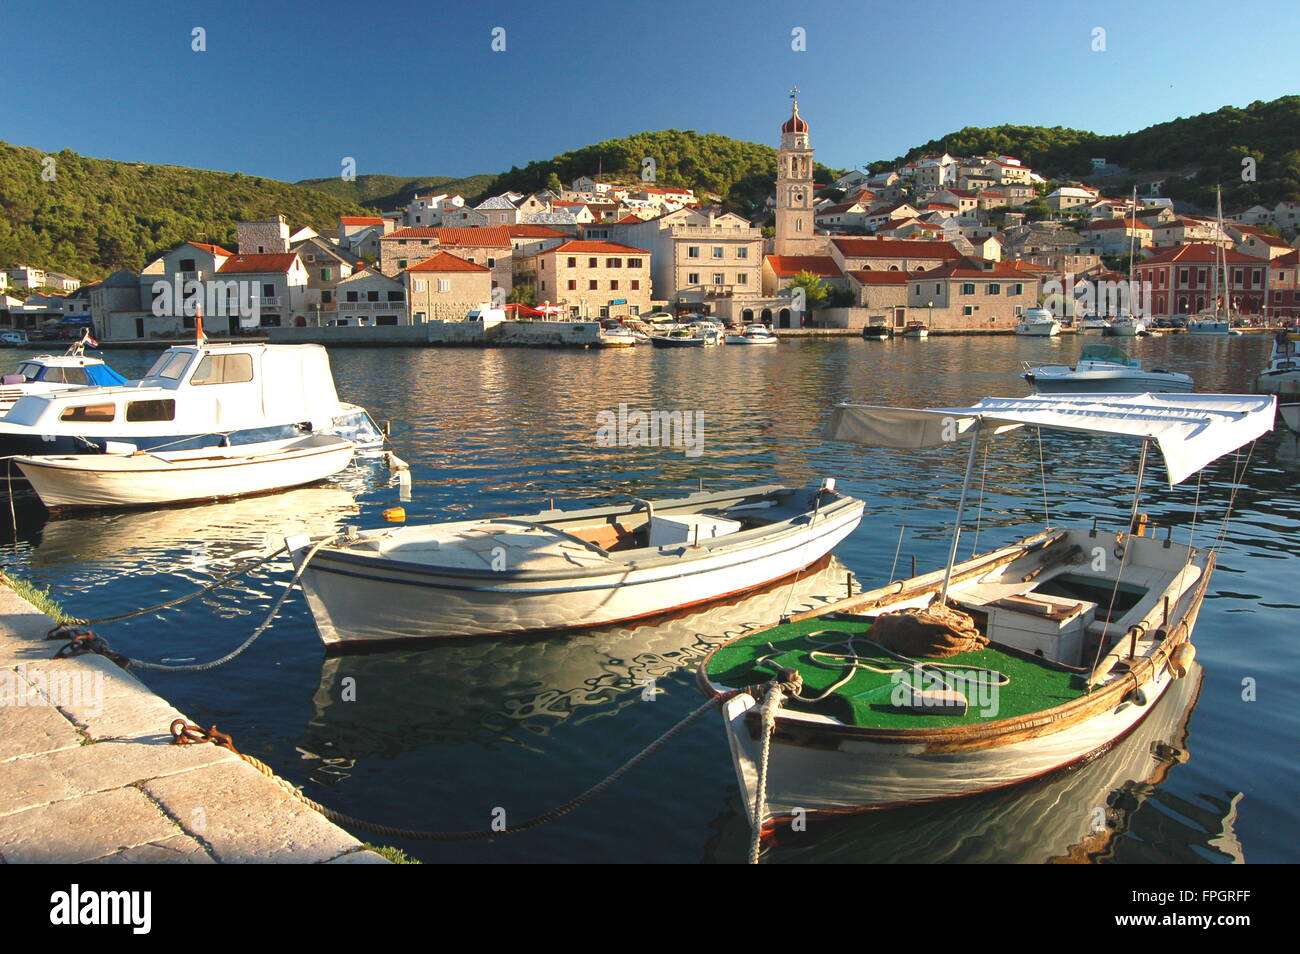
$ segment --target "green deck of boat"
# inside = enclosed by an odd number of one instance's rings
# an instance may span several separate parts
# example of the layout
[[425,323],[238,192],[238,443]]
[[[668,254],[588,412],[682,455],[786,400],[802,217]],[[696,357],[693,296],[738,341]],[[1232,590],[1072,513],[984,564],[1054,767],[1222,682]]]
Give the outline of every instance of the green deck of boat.
[[[848,724],[866,727],[929,728],[976,724],[1045,710],[1082,696],[1085,686],[1082,678],[991,647],[930,662],[993,669],[1011,678],[1009,684],[997,688],[990,699],[988,687],[978,687],[967,693],[970,704],[965,715],[905,712],[892,707],[888,687],[894,684],[892,675],[858,670],[850,681],[825,700],[812,705],[788,698],[784,705],[793,709],[822,713]],[[768,682],[777,666],[797,669],[803,677],[805,695],[815,695],[841,677],[843,670],[812,662],[807,653],[817,645],[807,636],[828,631],[867,633],[871,621],[810,619],[782,625],[745,637],[718,650],[708,663],[708,676],[713,682],[733,688]],[[868,699],[854,698],[877,687],[886,690]],[[771,657],[761,668],[755,664],[766,655]],[[909,669],[904,677],[910,685],[915,682]],[[900,665],[887,659],[880,668]]]

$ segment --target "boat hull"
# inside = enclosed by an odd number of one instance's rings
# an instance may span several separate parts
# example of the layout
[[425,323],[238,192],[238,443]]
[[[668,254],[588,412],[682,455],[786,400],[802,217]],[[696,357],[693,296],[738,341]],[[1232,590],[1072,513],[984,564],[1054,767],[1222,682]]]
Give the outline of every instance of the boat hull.
[[1194,390],[1194,383],[1188,376],[1171,374],[1165,375],[1147,372],[1127,373],[1093,372],[1043,373],[1043,368],[1024,374],[1025,379],[1040,393],[1185,393]]
[[289,447],[259,454],[169,461],[148,454],[127,459],[139,465],[117,470],[103,466],[123,462],[117,455],[82,455],[61,459],[56,456],[18,458],[15,462],[46,506],[52,509],[94,507],[125,508],[216,499],[260,493],[321,481],[343,470],[352,459],[356,446],[345,440],[317,441],[305,448]]
[[[683,552],[682,559],[640,568],[623,562],[595,568],[576,577],[531,580],[503,574],[455,574],[441,569],[391,561],[349,559],[349,554],[323,549],[309,562],[301,581],[320,636],[327,647],[450,637],[508,635],[589,628],[628,621],[699,605],[754,590],[818,562],[849,535],[860,522],[863,507],[859,504],[786,537],[693,555]],[[294,551],[295,562],[304,560],[308,546],[300,545]]]
[[1300,404],[1288,404],[1279,406],[1278,413],[1284,424],[1294,433],[1300,434]]
[[1285,396],[1300,396],[1300,371],[1284,371],[1271,373],[1265,372],[1257,376],[1256,383],[1256,392],[1263,394],[1273,394]]

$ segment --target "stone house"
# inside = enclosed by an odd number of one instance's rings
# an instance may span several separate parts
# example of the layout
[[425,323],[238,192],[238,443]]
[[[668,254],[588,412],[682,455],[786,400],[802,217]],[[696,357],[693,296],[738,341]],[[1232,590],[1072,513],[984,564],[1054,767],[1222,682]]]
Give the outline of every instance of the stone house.
[[487,266],[467,261],[447,251],[439,251],[426,260],[411,266],[402,273],[411,323],[418,324],[433,320],[462,321],[467,312],[476,307],[492,301],[492,271]]
[[537,254],[537,296],[542,301],[568,306],[573,315],[606,317],[616,314],[641,314],[651,309],[651,251],[611,242],[572,240]]

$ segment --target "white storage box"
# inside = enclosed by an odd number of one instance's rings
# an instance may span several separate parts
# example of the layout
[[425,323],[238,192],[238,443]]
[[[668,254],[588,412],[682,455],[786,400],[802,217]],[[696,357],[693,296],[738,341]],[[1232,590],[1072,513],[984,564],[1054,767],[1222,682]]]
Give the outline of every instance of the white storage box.
[[650,547],[657,547],[693,544],[738,531],[743,525],[738,521],[712,516],[695,514],[662,516],[656,514],[653,518],[650,529]]
[[1080,666],[1085,629],[1095,618],[1096,604],[1087,601],[1066,599],[1035,593],[1027,597],[1011,597],[981,606],[988,615],[986,633],[992,641],[1073,666]]

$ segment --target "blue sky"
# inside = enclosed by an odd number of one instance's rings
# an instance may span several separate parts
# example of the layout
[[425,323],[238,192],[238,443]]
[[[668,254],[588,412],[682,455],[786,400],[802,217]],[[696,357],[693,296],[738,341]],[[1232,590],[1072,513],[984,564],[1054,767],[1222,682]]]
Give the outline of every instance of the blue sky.
[[[1112,134],[1195,113],[1300,92],[1296,55],[1300,25],[1293,1],[1038,3],[721,2],[448,0],[418,3],[113,3],[6,0],[0,20],[0,138],[11,143],[117,159],[180,164],[291,180],[339,174],[343,157],[356,157],[358,174],[457,175],[498,171],[583,145],[643,130],[683,128],[774,144],[795,85],[821,162],[840,168],[898,155],[910,147],[966,125],[1021,124],[1064,125]],[[206,30],[206,52],[191,50],[194,27]],[[505,28],[505,52],[490,49],[496,27]],[[806,31],[806,51],[792,50],[793,29]],[[1105,51],[1092,50],[1096,27],[1105,29]]]

